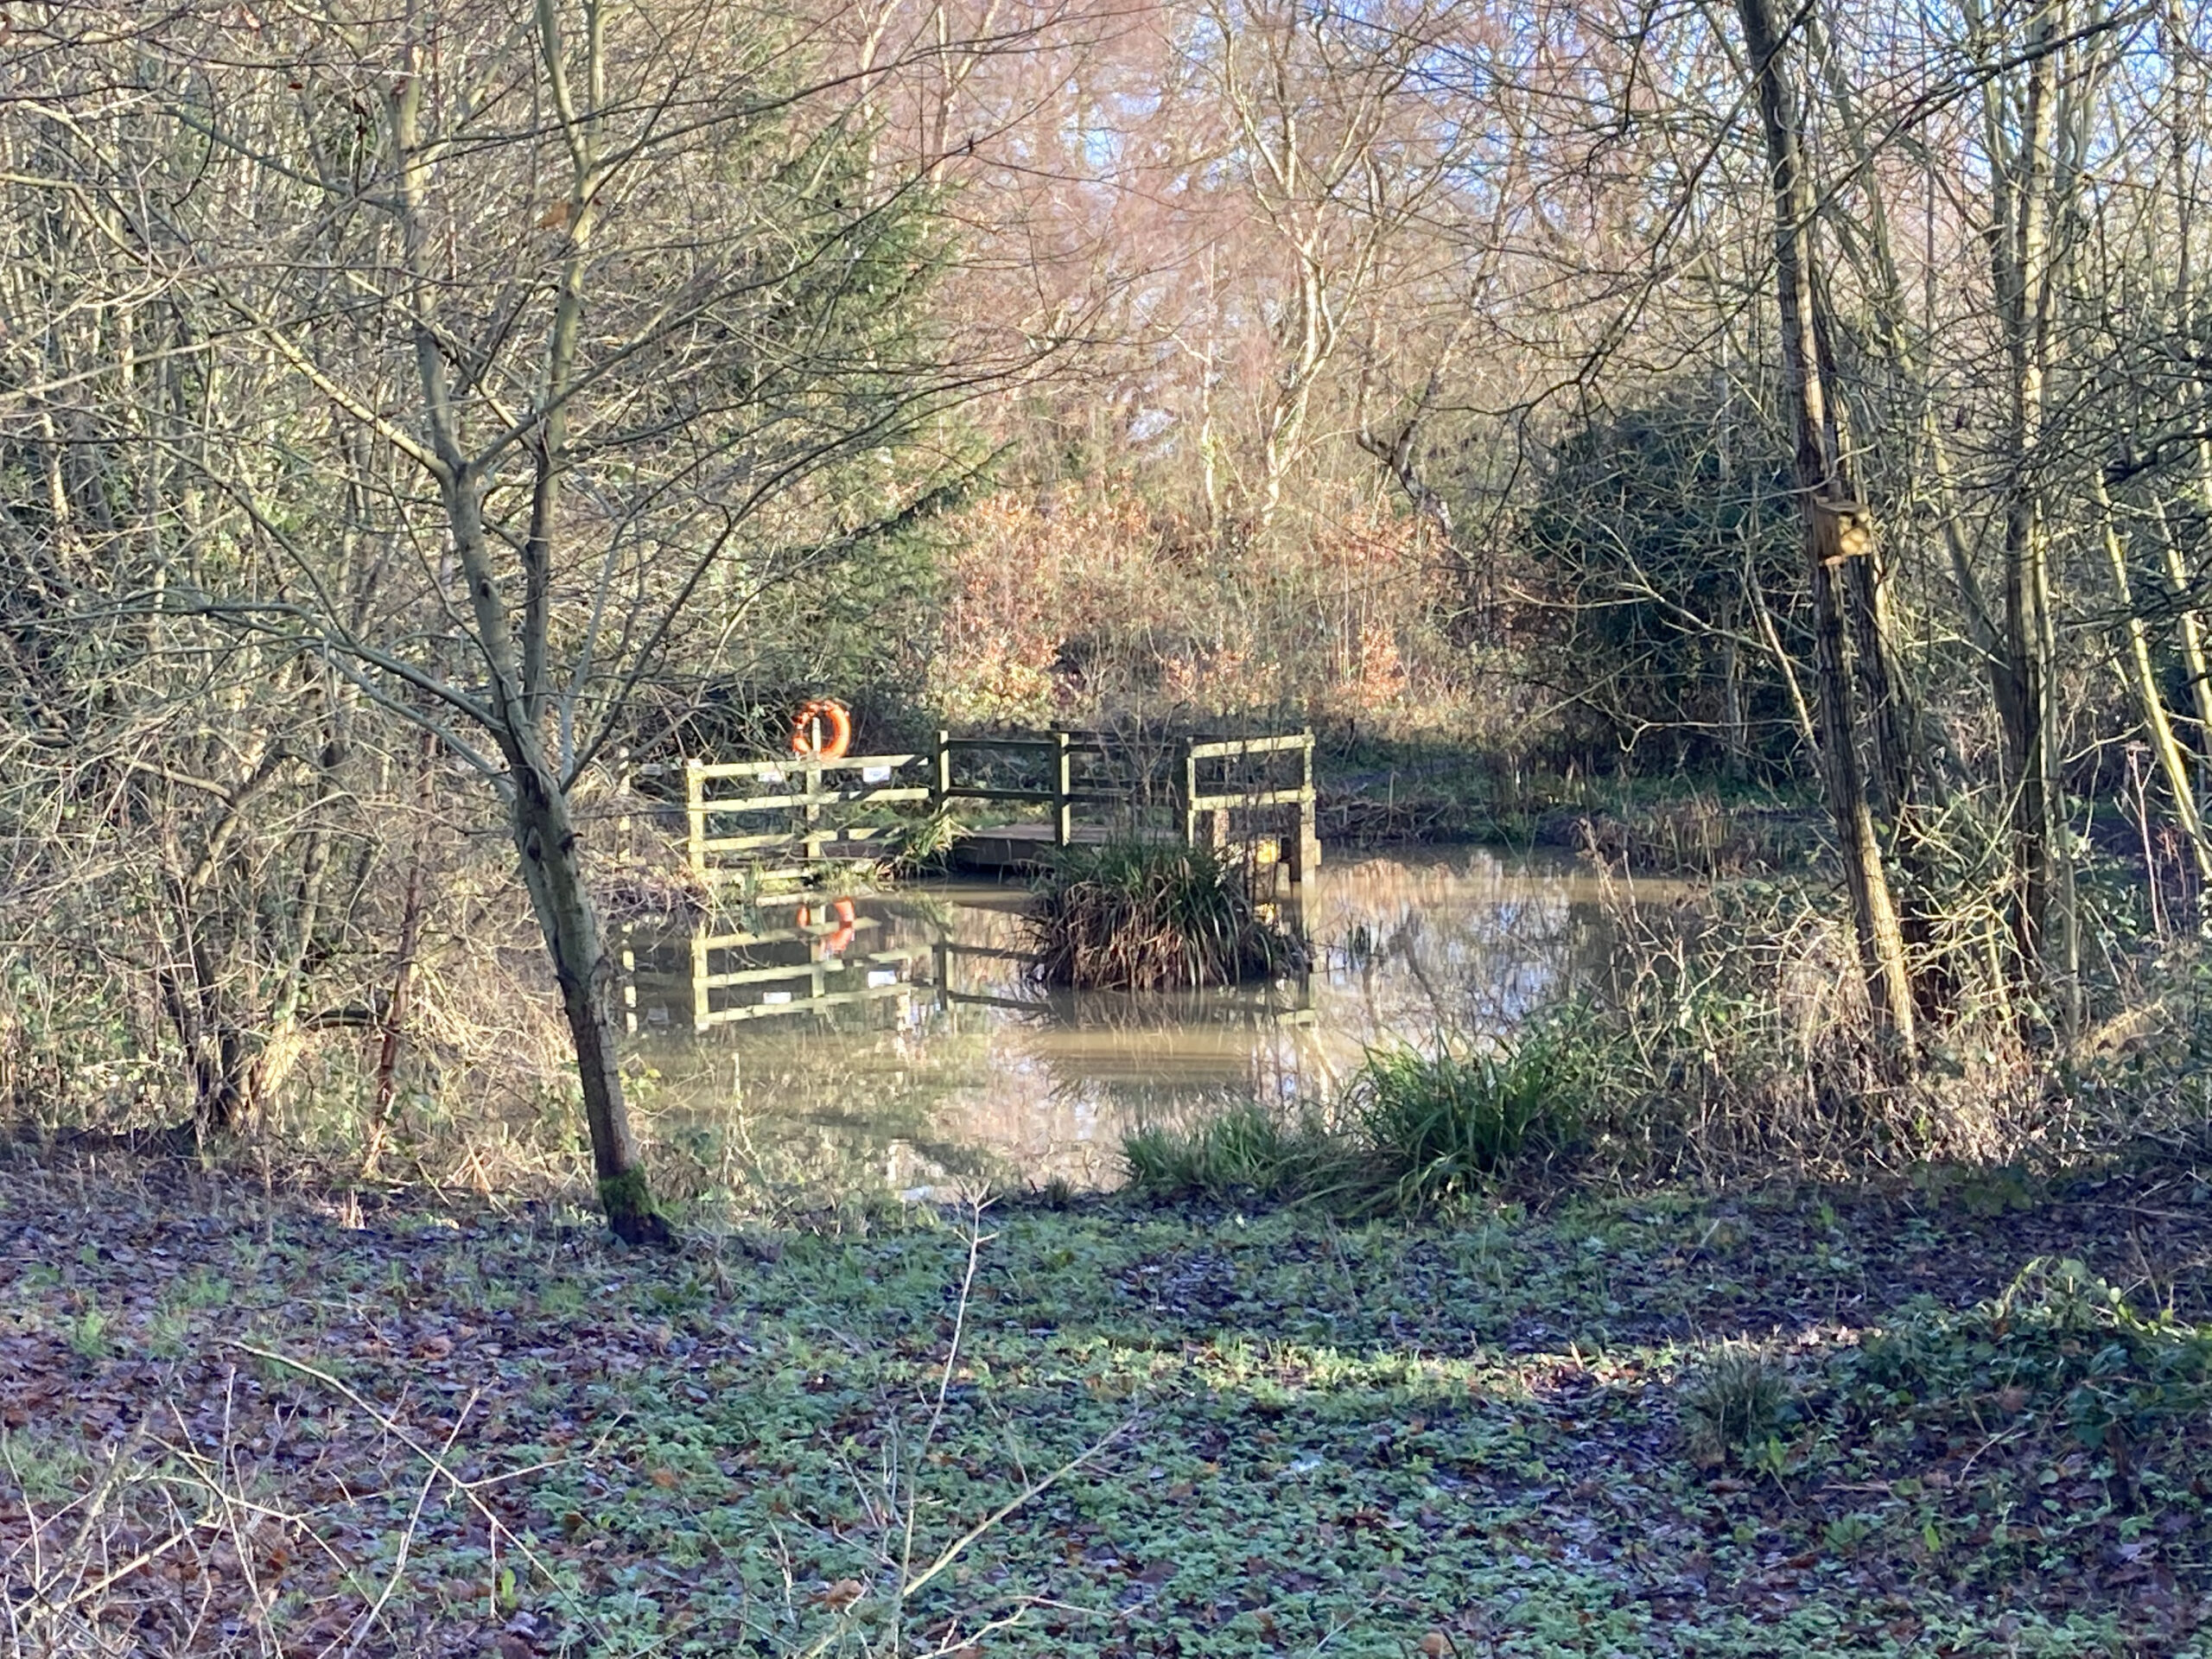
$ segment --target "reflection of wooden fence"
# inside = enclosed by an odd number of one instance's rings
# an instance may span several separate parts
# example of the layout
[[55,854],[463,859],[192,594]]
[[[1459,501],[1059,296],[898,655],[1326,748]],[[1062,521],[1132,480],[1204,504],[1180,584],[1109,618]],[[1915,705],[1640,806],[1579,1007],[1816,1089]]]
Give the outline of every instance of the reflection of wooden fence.
[[[964,961],[1008,963],[1033,968],[1044,960],[1040,954],[1007,948],[939,940],[932,948],[937,1002],[947,1009],[968,1005],[1033,1013],[1052,1011],[1047,994],[1018,998],[961,988],[957,965]],[[1283,985],[1274,982],[1238,992],[1208,991],[1207,1006],[1215,1014],[1248,1014],[1274,1023],[1294,1026],[1315,1023],[1311,970],[1302,968]],[[1158,993],[1145,993],[1142,999],[1147,1004],[1158,1001]]]
[[[639,941],[627,927],[620,956],[620,990],[626,1031],[634,1037],[643,1025],[666,1027],[671,1010],[664,1001],[640,1007],[640,982],[666,990],[688,989],[691,1027],[698,1031],[778,1015],[883,1001],[898,1001],[911,1008],[915,986],[911,969],[931,957],[927,943],[872,950],[854,948],[885,926],[880,918],[849,913],[814,920],[805,906],[788,926],[764,925],[719,933],[702,929],[688,939],[688,977],[677,959],[640,973]],[[798,948],[800,960],[772,960]],[[685,950],[685,941],[671,940],[677,952]]]
[[[759,923],[719,933],[705,929],[652,954],[662,963],[640,975],[639,942],[626,927],[620,957],[621,998],[627,1033],[636,1037],[643,1026],[665,1029],[688,988],[691,1027],[698,1032],[785,1015],[880,1003],[896,1003],[903,1020],[914,1018],[917,997],[947,1012],[961,1007],[996,1007],[1037,1014],[1067,1012],[1051,990],[1031,983],[1025,995],[970,988],[963,963],[1038,966],[1044,958],[1033,951],[939,938],[873,950],[860,948],[886,933],[886,918],[856,913],[845,900],[834,901],[825,917],[814,899],[792,899],[798,912],[787,926]],[[1313,1020],[1311,971],[1301,969],[1286,978],[1236,990],[1205,992],[1205,1018],[1247,1016],[1274,1024],[1308,1025]],[[640,1007],[640,984],[677,995]],[[1160,997],[1147,994],[1136,1005],[1158,1006]],[[917,977],[925,961],[931,965],[929,979]],[[1295,928],[1295,900],[1286,906]]]
[[1034,1011],[1041,1005],[1037,999],[1014,999],[990,994],[960,990],[956,982],[956,963],[964,960],[1004,962],[1034,967],[1043,961],[1041,955],[1001,947],[969,944],[942,939],[933,946],[935,985],[940,1006],[960,1004],[1009,1008],[1027,1012]]
[[[919,949],[858,951],[847,948],[833,953],[825,943],[842,932],[849,939],[880,927],[874,918],[859,916],[849,922],[796,923],[791,927],[693,937],[690,942],[690,977],[694,1030],[783,1014],[906,997],[912,990],[905,970],[925,953]],[[760,949],[795,944],[805,946],[809,955],[804,962],[716,968],[715,957],[738,952],[741,962]],[[758,989],[758,1000],[717,1006],[716,992]]]
[[[1249,849],[1261,862],[1280,861],[1294,883],[1301,883],[1318,863],[1312,734],[1306,733],[1253,739],[1184,740],[1155,756],[1109,736],[1061,731],[1032,736],[962,737],[941,731],[931,753],[727,763],[687,762],[684,768],[690,866],[703,878],[739,868],[790,874],[826,860],[881,858],[899,827],[882,821],[879,809],[925,802],[938,809],[959,800],[1044,808],[1043,820],[961,826],[953,847],[956,861],[977,868],[1002,869],[1036,862],[1050,849],[1121,836]],[[1295,778],[1267,775],[1287,764],[1295,766]]]

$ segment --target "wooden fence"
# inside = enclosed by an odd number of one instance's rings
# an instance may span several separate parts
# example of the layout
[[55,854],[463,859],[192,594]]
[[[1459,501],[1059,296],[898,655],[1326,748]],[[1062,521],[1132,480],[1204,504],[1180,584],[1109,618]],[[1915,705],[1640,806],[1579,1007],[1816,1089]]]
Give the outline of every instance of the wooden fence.
[[[1042,808],[1042,821],[958,825],[956,846],[973,865],[1001,868],[1034,861],[1045,849],[1122,836],[1227,847],[1265,845],[1300,884],[1318,864],[1311,732],[1257,738],[1182,740],[1160,755],[1107,735],[1065,731],[1034,735],[964,737],[942,730],[928,753],[715,763],[690,760],[684,766],[689,864],[703,879],[744,870],[766,874],[795,874],[827,859],[880,860],[901,828],[875,810],[921,802],[940,810],[958,800]],[[990,773],[993,763],[1011,760],[1014,772],[1043,773],[1043,782],[1011,781]],[[1296,768],[1293,780],[1262,775],[1286,760]]]

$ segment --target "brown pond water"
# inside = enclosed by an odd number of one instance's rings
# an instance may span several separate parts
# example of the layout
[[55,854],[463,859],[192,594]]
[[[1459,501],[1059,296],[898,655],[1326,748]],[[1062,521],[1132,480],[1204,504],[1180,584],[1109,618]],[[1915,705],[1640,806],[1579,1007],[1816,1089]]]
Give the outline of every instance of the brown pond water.
[[[1025,893],[1019,886],[932,883],[852,898],[849,906],[772,901],[717,931],[785,938],[711,950],[705,970],[741,982],[698,987],[699,951],[684,936],[634,938],[635,1048],[667,1131],[715,1130],[700,1146],[775,1179],[861,1179],[918,1198],[983,1179],[1106,1186],[1122,1180],[1121,1137],[1141,1123],[1185,1120],[1240,1102],[1332,1098],[1369,1045],[1511,1032],[1534,1009],[1606,969],[1614,939],[1601,880],[1566,858],[1459,848],[1330,861],[1284,920],[1303,927],[1313,945],[1313,968],[1300,978],[1217,993],[1045,993],[1026,982],[1022,964],[992,953],[1018,950]],[[1639,902],[1674,901],[1681,891],[1641,883]],[[810,994],[847,998],[808,1008]]]

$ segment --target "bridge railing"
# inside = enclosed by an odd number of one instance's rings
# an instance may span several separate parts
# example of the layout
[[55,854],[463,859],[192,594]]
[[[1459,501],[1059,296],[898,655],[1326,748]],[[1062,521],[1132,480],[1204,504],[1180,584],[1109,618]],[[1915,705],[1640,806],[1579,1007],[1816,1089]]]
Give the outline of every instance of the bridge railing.
[[[710,874],[720,855],[741,855],[754,861],[778,854],[818,861],[830,842],[866,842],[892,833],[887,826],[825,820],[826,810],[932,800],[934,793],[927,783],[900,783],[901,770],[919,766],[927,757],[916,753],[848,756],[833,760],[805,759],[717,763],[688,760],[684,768],[690,865],[701,876]],[[783,814],[781,829],[740,834],[715,834],[716,820]],[[752,785],[752,793],[724,794],[715,785]],[[851,785],[831,780],[856,778]]]
[[[853,857],[898,831],[896,826],[858,821],[866,810],[908,803],[968,801],[1045,807],[1052,844],[1064,848],[1108,826],[1078,824],[1078,814],[1103,811],[1136,834],[1151,814],[1154,832],[1217,847],[1265,840],[1276,847],[1294,881],[1301,881],[1318,862],[1311,732],[1255,738],[1185,740],[1154,757],[1101,734],[1062,731],[1031,735],[963,736],[941,729],[930,752],[684,764],[688,861],[697,875],[709,878],[730,859],[760,868],[783,859],[817,863],[836,846]],[[1016,778],[1043,776],[1033,784],[976,772],[999,756],[1014,761]],[[1295,779],[1267,776],[1287,760],[1295,765]]]
[[[1181,792],[1185,844],[1225,846],[1238,838],[1232,814],[1244,814],[1247,837],[1255,830],[1274,832],[1293,883],[1303,882],[1306,874],[1319,864],[1319,846],[1314,827],[1315,790],[1313,734],[1305,732],[1278,736],[1190,742],[1183,750]],[[1294,785],[1263,784],[1227,763],[1294,753],[1299,771]]]

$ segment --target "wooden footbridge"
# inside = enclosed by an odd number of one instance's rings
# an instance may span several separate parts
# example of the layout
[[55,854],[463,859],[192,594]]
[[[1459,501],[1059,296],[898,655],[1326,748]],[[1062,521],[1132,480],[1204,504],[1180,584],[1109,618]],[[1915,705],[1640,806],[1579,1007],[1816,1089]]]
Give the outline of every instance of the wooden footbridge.
[[[954,868],[995,875],[1035,868],[1061,849],[1119,839],[1211,846],[1244,860],[1251,879],[1271,892],[1286,877],[1295,895],[1318,866],[1312,734],[1143,741],[1095,733],[1058,731],[1037,734],[960,736],[940,731],[930,749],[912,753],[683,764],[689,866],[705,882],[747,884],[746,925],[702,928],[689,939],[689,1021],[695,1030],[855,1005],[893,1002],[912,1017],[920,966],[929,963],[931,1001],[946,1009],[964,1002],[1039,1010],[1043,1001],[1014,1000],[966,985],[963,964],[1030,960],[1002,947],[887,938],[871,905],[804,892],[772,892],[776,882],[833,877],[855,864],[874,868],[915,848],[918,830]],[[630,1032],[673,1023],[668,1001],[639,1001],[637,954],[626,944],[622,956],[624,1007]],[[1311,1020],[1310,991],[1280,1007],[1272,990],[1255,1003],[1274,1020]]]
[[[1279,867],[1294,886],[1302,885],[1318,864],[1312,734],[1183,739],[1154,743],[1097,733],[1060,731],[1029,735],[959,736],[940,730],[931,750],[912,753],[723,762],[689,760],[683,767],[690,866],[702,879],[801,877],[841,862],[879,863],[910,847],[918,821],[941,824],[953,868],[993,873],[1035,868],[1061,848],[1123,839],[1209,846],[1248,855],[1256,868]],[[1003,817],[976,821],[955,810],[963,802],[1002,810]]]

